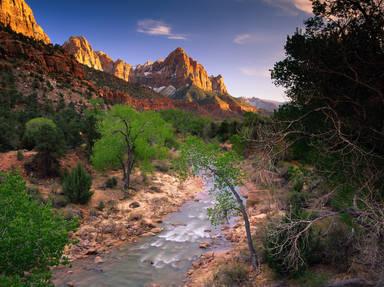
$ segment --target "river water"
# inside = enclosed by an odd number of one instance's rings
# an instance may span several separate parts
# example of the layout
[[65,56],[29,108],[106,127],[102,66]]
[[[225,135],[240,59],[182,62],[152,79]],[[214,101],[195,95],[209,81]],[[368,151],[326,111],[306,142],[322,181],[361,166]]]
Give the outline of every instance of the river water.
[[[54,282],[56,286],[67,286],[70,282],[77,286],[97,287],[116,286],[142,287],[157,284],[161,286],[183,286],[186,274],[193,262],[204,252],[221,250],[229,248],[230,244],[220,233],[220,227],[213,227],[207,216],[207,209],[213,205],[212,197],[207,190],[198,195],[195,200],[185,203],[178,211],[167,216],[162,223],[163,231],[155,236],[151,237],[141,238],[137,243],[131,244],[115,249],[110,253],[103,256],[104,263],[95,265],[93,258],[75,261],[70,268],[58,271],[54,275]],[[210,247],[204,250],[200,248],[200,244],[210,242]]]

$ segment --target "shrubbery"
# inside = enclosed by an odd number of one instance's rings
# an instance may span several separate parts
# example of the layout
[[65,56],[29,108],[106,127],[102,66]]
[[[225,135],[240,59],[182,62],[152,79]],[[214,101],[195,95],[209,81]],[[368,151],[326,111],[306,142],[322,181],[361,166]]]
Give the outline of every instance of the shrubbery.
[[245,264],[241,263],[232,263],[227,265],[223,265],[214,275],[212,282],[206,285],[210,286],[233,287],[241,287],[248,286],[247,282],[248,282],[249,267]]
[[72,170],[71,173],[65,175],[63,181],[63,191],[64,193],[72,203],[86,204],[92,196],[92,192],[90,190],[92,182],[92,178],[84,168],[78,163],[77,167]]
[[53,212],[51,208],[36,201],[27,194],[25,184],[22,178],[18,175],[9,173],[11,174],[0,174],[0,274],[0,286],[45,286],[49,281],[49,271],[48,267],[59,263],[64,246],[68,243],[67,233],[75,227],[75,222],[68,222]]
[[64,144],[63,135],[52,120],[45,118],[36,118],[27,122],[24,137],[25,144],[29,147],[34,147],[38,152],[38,153],[31,162],[26,164],[27,170],[36,174],[40,177],[44,177],[57,176],[59,173],[59,164],[58,159],[63,153]]

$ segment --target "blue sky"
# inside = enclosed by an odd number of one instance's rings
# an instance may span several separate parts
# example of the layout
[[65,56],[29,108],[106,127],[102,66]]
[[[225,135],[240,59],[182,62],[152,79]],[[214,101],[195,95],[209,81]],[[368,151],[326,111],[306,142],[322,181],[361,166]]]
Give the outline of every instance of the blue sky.
[[96,50],[102,50],[115,59],[120,58],[133,65],[165,57],[177,47],[183,47],[191,57],[202,63],[210,74],[222,74],[230,93],[237,97],[250,97],[254,96],[266,99],[285,100],[283,90],[275,87],[270,79],[268,71],[276,61],[283,58],[284,54],[283,46],[287,35],[293,33],[297,27],[301,27],[304,20],[309,17],[310,5],[308,0],[143,0],[137,1],[127,0],[123,1],[115,0],[106,1],[96,0],[72,0],[58,1],[26,0],[33,10],[38,22],[50,37],[52,42],[61,44],[72,35],[84,35]]

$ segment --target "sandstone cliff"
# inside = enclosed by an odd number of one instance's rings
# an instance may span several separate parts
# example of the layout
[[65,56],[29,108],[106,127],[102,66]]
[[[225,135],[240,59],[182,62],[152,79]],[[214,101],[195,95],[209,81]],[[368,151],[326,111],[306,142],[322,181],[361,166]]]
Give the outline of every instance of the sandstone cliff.
[[218,77],[209,76],[204,67],[186,54],[185,50],[181,48],[178,48],[171,53],[164,61],[160,60],[153,63],[147,63],[143,65],[138,65],[134,72],[134,78],[136,82],[156,88],[172,86],[178,89],[188,86],[193,85],[203,90],[208,92],[227,93],[223,78],[219,75]]
[[204,67],[187,55],[184,49],[178,48],[169,54],[165,60],[159,60],[155,62],[148,62],[142,65],[139,65],[134,69],[128,64],[122,60],[113,61],[106,53],[99,51],[94,51],[88,41],[83,37],[72,37],[62,46],[66,51],[74,56],[81,63],[97,70],[106,72],[126,81],[132,82],[148,86],[154,89],[163,89],[167,87],[173,87],[177,89],[193,85],[207,92],[215,92],[221,94],[227,94],[228,92],[222,76],[209,76]]
[[64,43],[63,47],[69,54],[73,55],[78,62],[96,70],[103,70],[100,59],[98,55],[92,48],[88,41],[84,37],[80,36],[74,36],[70,37],[68,41]]
[[10,28],[16,32],[32,38],[39,41],[42,41],[47,44],[50,43],[49,37],[45,34],[43,30],[37,23],[34,17],[32,10],[24,0],[0,0],[0,23],[6,27]]
[[69,54],[73,55],[78,62],[87,66],[91,68],[111,74],[117,77],[126,81],[129,81],[131,76],[132,66],[120,59],[114,61],[105,53],[101,51],[94,51],[92,47],[85,37],[79,36],[73,36],[68,39],[63,45],[63,47]]

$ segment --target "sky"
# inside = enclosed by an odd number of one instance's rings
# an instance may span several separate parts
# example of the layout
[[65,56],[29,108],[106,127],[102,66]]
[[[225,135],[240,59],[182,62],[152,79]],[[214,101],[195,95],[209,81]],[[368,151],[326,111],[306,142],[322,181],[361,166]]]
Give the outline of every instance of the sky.
[[284,91],[272,83],[269,71],[277,61],[284,58],[284,45],[287,35],[293,34],[297,27],[302,27],[305,19],[311,16],[311,6],[309,0],[108,0],[65,0],[58,1],[26,0],[31,7],[37,20],[54,43],[62,44],[71,36],[85,35],[95,50],[102,50],[115,59],[121,58],[132,65],[142,64],[146,62],[164,58],[177,47],[182,47],[187,51],[188,55],[203,64],[209,74],[223,76],[230,94],[236,97],[257,97],[270,100],[285,101]]

